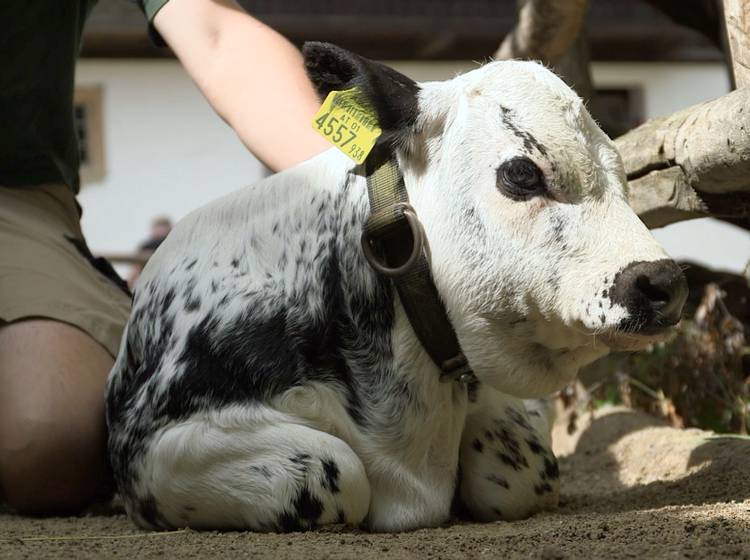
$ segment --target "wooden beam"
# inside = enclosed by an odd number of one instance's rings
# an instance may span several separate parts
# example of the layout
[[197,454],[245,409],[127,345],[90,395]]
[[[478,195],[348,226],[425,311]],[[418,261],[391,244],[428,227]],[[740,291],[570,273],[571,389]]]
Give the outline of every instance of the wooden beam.
[[495,54],[496,59],[509,59],[513,58],[542,60],[551,65],[556,64],[569,50],[578,35],[588,8],[588,0],[521,0],[518,15],[518,22],[515,28],[507,34]]
[[714,216],[750,229],[750,117],[750,88],[737,90],[720,98],[685,109],[667,117],[653,119],[630,131],[615,141],[622,155],[630,188],[630,203],[650,227],[657,227],[685,219],[702,216]]
[[741,88],[750,85],[750,0],[723,0],[724,19],[728,45],[731,57],[731,67],[735,88]]
[[662,170],[653,171],[646,175],[629,181],[629,201],[632,208],[649,228],[662,227],[669,224],[689,219],[708,216],[708,208],[694,190],[688,185],[684,174],[679,167],[670,167]]

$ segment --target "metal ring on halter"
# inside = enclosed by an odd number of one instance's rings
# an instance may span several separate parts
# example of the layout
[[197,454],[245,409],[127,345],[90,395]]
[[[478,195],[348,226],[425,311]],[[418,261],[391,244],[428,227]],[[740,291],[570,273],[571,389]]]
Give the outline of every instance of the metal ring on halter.
[[402,212],[409,226],[412,238],[412,250],[406,261],[401,265],[397,267],[390,267],[380,261],[376,255],[367,234],[366,230],[362,232],[361,242],[362,248],[366,259],[372,268],[379,273],[390,277],[394,277],[402,275],[409,271],[419,258],[425,246],[425,236],[423,227],[414,210],[409,204],[404,203],[400,203],[394,206],[402,207]]

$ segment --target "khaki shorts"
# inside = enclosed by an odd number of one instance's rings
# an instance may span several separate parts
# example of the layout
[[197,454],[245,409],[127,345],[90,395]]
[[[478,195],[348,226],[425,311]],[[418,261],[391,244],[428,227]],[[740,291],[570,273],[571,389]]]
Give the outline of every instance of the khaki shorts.
[[103,346],[114,358],[117,354],[122,333],[128,318],[131,300],[122,282],[108,263],[102,259],[96,259],[89,252],[80,229],[79,212],[72,192],[63,185],[41,185],[32,187],[0,187],[0,324],[27,318],[46,318],[70,324],[84,331]]

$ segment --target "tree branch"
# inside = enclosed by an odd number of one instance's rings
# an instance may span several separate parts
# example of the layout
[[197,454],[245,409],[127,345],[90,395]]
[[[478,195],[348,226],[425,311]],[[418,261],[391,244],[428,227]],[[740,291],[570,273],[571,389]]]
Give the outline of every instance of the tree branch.
[[555,65],[570,48],[580,31],[588,5],[588,0],[524,0],[520,1],[519,20],[516,28],[507,35],[496,52],[495,59],[530,59],[541,60],[550,65]]
[[750,229],[750,129],[746,115],[750,109],[750,89],[740,89],[720,98],[685,109],[669,116],[650,120],[617,139],[616,143],[622,155],[630,187],[630,203],[649,227],[657,227],[685,219],[704,216],[718,217]]
[[746,0],[723,0],[723,8],[727,38],[731,59],[731,68],[736,89],[750,85],[750,3]]

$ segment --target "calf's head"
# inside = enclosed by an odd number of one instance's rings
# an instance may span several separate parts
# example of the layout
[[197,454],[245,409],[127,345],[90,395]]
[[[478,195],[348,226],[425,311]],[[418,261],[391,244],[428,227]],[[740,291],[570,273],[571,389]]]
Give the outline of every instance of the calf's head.
[[678,321],[688,292],[684,277],[625,201],[627,184],[620,156],[609,138],[599,129],[576,94],[549,70],[534,62],[494,62],[445,82],[417,83],[389,68],[328,44],[312,43],[305,47],[307,69],[320,94],[356,86],[378,115],[384,133],[380,141],[395,152],[411,201],[424,225],[431,252],[433,276],[467,358],[480,380],[508,393],[524,397],[547,394],[572,379],[580,367],[612,349],[638,349],[663,337]]

